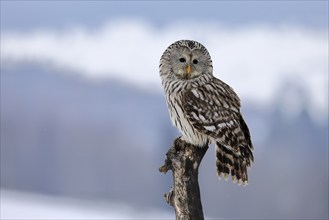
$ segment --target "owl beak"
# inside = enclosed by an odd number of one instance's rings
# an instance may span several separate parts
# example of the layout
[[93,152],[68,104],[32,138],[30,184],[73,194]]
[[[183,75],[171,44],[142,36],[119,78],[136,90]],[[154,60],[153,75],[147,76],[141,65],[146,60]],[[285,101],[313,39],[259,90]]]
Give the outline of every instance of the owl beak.
[[189,64],[186,69],[187,73],[187,78],[190,79],[191,66]]

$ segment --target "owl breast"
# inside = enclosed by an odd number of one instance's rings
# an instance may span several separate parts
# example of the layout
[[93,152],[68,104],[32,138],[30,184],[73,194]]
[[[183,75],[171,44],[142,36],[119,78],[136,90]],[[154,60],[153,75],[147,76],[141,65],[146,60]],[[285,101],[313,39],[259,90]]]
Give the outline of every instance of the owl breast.
[[188,143],[201,147],[206,145],[209,141],[209,137],[205,134],[199,132],[194,128],[189,120],[184,113],[182,107],[182,97],[180,93],[172,93],[166,95],[166,98],[170,116],[173,125],[177,127],[178,129],[182,134],[182,139]]

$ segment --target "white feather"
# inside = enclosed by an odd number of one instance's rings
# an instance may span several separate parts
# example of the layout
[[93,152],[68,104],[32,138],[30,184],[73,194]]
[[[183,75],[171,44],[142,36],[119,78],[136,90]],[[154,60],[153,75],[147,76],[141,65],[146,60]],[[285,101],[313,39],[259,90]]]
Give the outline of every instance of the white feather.
[[207,130],[212,131],[216,130],[216,128],[213,124],[212,126],[202,126]]

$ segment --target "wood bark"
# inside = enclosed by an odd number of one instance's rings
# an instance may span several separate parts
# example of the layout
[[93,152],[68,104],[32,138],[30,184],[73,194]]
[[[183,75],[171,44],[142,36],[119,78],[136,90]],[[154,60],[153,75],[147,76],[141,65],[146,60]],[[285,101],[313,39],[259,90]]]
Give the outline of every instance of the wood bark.
[[208,145],[201,147],[197,147],[187,143],[178,137],[174,142],[166,154],[165,164],[159,168],[160,172],[166,173],[168,170],[172,170],[173,176],[173,186],[169,192],[164,195],[166,202],[175,208],[176,220],[203,220],[204,218],[199,187],[198,178],[198,168],[205,154],[208,149]]

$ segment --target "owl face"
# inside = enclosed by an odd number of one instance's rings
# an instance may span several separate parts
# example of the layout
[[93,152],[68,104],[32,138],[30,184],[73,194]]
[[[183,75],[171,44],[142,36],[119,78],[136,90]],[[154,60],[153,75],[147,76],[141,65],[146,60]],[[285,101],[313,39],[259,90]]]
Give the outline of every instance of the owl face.
[[160,63],[160,75],[181,80],[189,80],[196,79],[204,74],[208,74],[212,75],[212,62],[209,54],[206,48],[201,44],[195,41],[189,40],[182,40],[174,43],[168,47],[162,56]]
[[203,71],[202,72],[204,65],[204,55],[203,57],[201,51],[197,50],[192,50],[187,47],[183,46],[176,49],[171,53],[170,60],[171,69],[173,74],[178,78],[187,80],[195,78],[201,75]]

